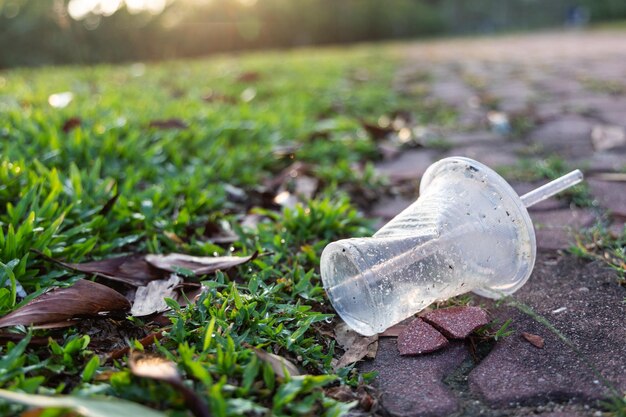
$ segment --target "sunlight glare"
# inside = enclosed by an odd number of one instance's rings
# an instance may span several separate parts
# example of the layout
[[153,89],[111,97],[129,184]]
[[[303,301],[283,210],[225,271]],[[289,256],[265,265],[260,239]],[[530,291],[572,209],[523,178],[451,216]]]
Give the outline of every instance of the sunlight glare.
[[166,0],[124,0],[128,9],[130,13],[138,13],[143,11],[147,11],[153,14],[157,14],[161,13],[164,9],[166,5]]
[[160,14],[165,8],[168,0],[70,0],[67,7],[69,15],[75,20],[81,20],[85,18],[90,14],[109,16],[113,14],[124,5],[125,5],[130,13],[134,14],[146,11],[152,14]]
[[68,12],[72,18],[76,20],[80,20],[87,16],[100,2],[99,0],[71,0],[67,6]]

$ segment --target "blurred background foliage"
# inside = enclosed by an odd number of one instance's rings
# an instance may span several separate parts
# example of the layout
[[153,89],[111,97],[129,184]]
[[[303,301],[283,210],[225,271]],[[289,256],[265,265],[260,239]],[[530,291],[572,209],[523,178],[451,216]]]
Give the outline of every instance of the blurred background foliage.
[[488,33],[568,25],[579,26],[602,21],[626,18],[626,0],[94,0],[0,0],[0,67],[150,60],[197,56],[226,51],[347,43],[388,39],[400,39],[449,34]]

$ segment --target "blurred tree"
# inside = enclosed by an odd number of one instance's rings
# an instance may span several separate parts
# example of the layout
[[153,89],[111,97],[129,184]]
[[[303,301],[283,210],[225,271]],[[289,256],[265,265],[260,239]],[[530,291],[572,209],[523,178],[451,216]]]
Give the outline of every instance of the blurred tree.
[[324,44],[419,37],[449,32],[456,33],[487,32],[564,25],[569,10],[575,6],[584,7],[594,21],[626,17],[626,0],[408,0],[132,0],[0,0],[0,67],[70,63],[112,62],[194,56],[217,52],[246,49]]

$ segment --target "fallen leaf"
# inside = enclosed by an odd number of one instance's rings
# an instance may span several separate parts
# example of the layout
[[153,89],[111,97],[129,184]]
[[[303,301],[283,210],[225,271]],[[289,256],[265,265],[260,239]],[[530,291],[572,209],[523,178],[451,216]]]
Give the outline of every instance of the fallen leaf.
[[136,286],[147,286],[150,281],[168,279],[168,272],[178,273],[187,271],[197,275],[206,275],[221,270],[223,271],[245,263],[256,258],[257,252],[247,256],[198,257],[184,254],[174,253],[159,255],[152,254],[146,255],[131,255],[84,263],[66,263],[50,257],[37,250],[31,250],[47,260],[72,270],[95,275]]
[[540,349],[542,349],[545,345],[544,339],[540,336],[533,334],[525,332],[521,334],[523,338],[534,346]]
[[442,348],[448,344],[448,340],[432,326],[419,318],[415,318],[398,337],[397,345],[401,355],[416,355],[433,352]]
[[164,231],[163,234],[169,239],[178,245],[180,245],[184,244],[184,242],[176,233],[168,231]]
[[345,322],[339,321],[335,327],[334,332],[334,337],[337,343],[343,350],[347,350],[355,341],[360,335],[349,327]]
[[377,354],[378,348],[378,338],[376,335],[376,340],[368,345],[366,356],[367,358],[371,359],[375,359]]
[[260,360],[269,364],[273,370],[276,376],[280,378],[284,378],[288,375],[284,372],[286,371],[290,376],[296,376],[301,375],[301,373],[297,366],[285,358],[281,356],[271,353],[265,351],[254,347],[244,342],[245,347],[253,351]]
[[262,215],[258,214],[250,213],[252,214],[246,214],[241,221],[240,225],[241,225],[242,229],[252,230],[256,230],[258,226],[266,217]]
[[475,330],[489,323],[489,318],[485,310],[479,307],[469,306],[459,306],[434,310],[426,314],[421,316],[423,320],[430,324],[447,337],[453,339],[463,339],[467,337]]
[[41,330],[46,329],[50,330],[51,329],[58,329],[63,328],[70,327],[76,324],[79,320],[74,319],[74,320],[63,321],[41,324],[43,325],[37,325],[33,326],[33,329]]
[[[27,336],[27,334],[7,333],[0,333],[0,345],[3,345],[9,342],[18,343]],[[41,346],[45,346],[49,344],[50,337],[31,337],[29,341],[28,340],[28,345]]]
[[231,96],[228,96],[218,92],[212,90],[205,94],[202,98],[203,101],[210,103],[217,102],[231,104],[237,104],[237,99]]
[[298,203],[298,199],[297,196],[289,192],[290,191],[283,190],[276,195],[274,199],[274,203],[281,207],[291,209],[295,208]]
[[158,120],[154,120],[149,123],[149,128],[162,129],[185,129],[189,126],[182,120],[177,118],[169,118],[171,119]]
[[390,134],[394,132],[394,128],[390,126],[382,127],[377,124],[369,123],[361,119],[361,125],[371,137],[375,140],[381,140],[386,138]]
[[365,385],[360,385],[357,389],[358,400],[359,402],[359,407],[363,410],[367,412],[371,411],[375,411],[377,407],[377,399],[368,392],[368,388],[372,388]]
[[326,395],[327,396],[341,402],[350,402],[354,400],[356,396],[355,395],[351,388],[345,385],[340,385],[340,386],[328,388],[324,390]]
[[258,254],[256,251],[254,254],[242,257],[236,256],[204,257],[200,257],[176,253],[172,253],[164,255],[146,255],[145,259],[148,263],[157,268],[162,270],[176,273],[182,270],[187,270],[192,272],[196,275],[206,275],[215,272],[219,270],[223,271],[242,264],[254,259]]
[[166,414],[135,403],[118,398],[112,397],[87,398],[72,396],[47,396],[21,393],[0,389],[0,399],[33,407],[46,408],[67,408],[85,417],[109,417],[113,416],[118,417],[166,417]]
[[139,352],[134,352],[129,359],[129,366],[132,373],[136,376],[166,382],[182,394],[187,408],[197,417],[210,417],[211,414],[206,403],[191,389],[184,384],[175,363],[159,356],[146,354]]
[[130,312],[133,316],[138,317],[144,316],[168,310],[169,308],[164,299],[167,298],[177,298],[178,292],[177,287],[184,280],[176,274],[171,274],[168,280],[155,280],[150,282],[145,286],[137,287],[133,305]]
[[261,78],[259,73],[255,71],[248,71],[241,74],[237,77],[237,81],[239,82],[246,83],[255,82],[259,80]]
[[143,354],[144,353],[134,351],[129,360],[129,366],[132,373],[137,376],[141,377],[170,382],[181,382],[182,380],[178,371],[175,363],[159,356]]
[[58,288],[43,294],[21,307],[0,319],[0,327],[20,325],[44,325],[48,323],[55,323],[69,320],[78,317],[97,317],[102,313],[116,311],[124,311],[130,308],[128,300],[118,292],[106,286],[86,280],[79,280],[72,287]]
[[275,189],[262,185],[260,185],[248,190],[248,197],[246,203],[247,207],[259,207],[272,210],[279,210],[281,207],[277,205],[274,201],[275,195]]
[[310,175],[312,171],[311,165],[298,161],[296,161],[281,171],[281,172],[265,182],[265,186],[270,189],[276,189],[282,186],[286,181],[305,175]]
[[300,176],[294,180],[294,193],[299,196],[305,199],[309,199],[313,198],[318,188],[319,184],[319,180],[316,178],[308,176]]
[[232,230],[224,228],[220,223],[213,221],[208,221],[205,225],[204,232],[204,236],[212,242],[218,244],[229,244],[237,241],[239,238]]
[[337,343],[345,352],[344,354],[334,366],[335,370],[358,361],[366,357],[371,358],[375,358],[378,346],[378,335],[367,337],[362,336],[353,330],[344,322],[340,320],[335,327],[334,332],[334,337]]
[[62,131],[66,133],[67,133],[80,126],[82,122],[81,118],[75,117],[71,117],[66,120],[62,126]]
[[188,409],[197,417],[210,417],[210,412],[205,402],[192,390],[185,385],[179,373],[175,363],[159,356],[146,354],[134,351],[129,360],[129,367],[132,373],[136,376],[165,382],[169,384],[182,394]]
[[95,275],[136,286],[146,285],[150,281],[163,278],[167,275],[164,272],[154,268],[145,260],[143,255],[131,255],[118,257],[83,263],[69,263],[57,260],[48,256],[37,250],[31,250],[47,260],[68,269],[79,272]]
[[378,346],[378,335],[368,337],[358,336],[345,352],[343,356],[339,360],[334,367],[335,370],[342,368],[359,361],[366,357],[371,358],[375,358]]

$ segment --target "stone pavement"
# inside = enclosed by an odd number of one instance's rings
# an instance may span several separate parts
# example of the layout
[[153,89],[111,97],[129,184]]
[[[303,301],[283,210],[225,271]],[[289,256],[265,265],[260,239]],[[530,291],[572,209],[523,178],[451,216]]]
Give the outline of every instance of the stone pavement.
[[[414,357],[400,357],[394,338],[381,339],[377,359],[360,364],[361,369],[380,372],[374,383],[380,391],[383,413],[393,416],[532,416],[554,417],[603,415],[601,401],[611,395],[613,389],[620,393],[626,392],[626,288],[618,286],[616,274],[601,263],[583,261],[564,252],[573,242],[573,232],[600,222],[616,233],[622,232],[626,218],[626,32],[566,32],[477,39],[445,40],[406,45],[407,64],[397,76],[396,87],[404,92],[428,90],[428,101],[454,110],[457,116],[454,124],[408,124],[412,137],[437,137],[439,146],[409,149],[378,164],[377,171],[391,180],[390,194],[373,207],[372,214],[387,221],[414,200],[413,193],[426,167],[439,158],[453,155],[472,157],[501,172],[521,194],[545,182],[538,173],[565,166],[584,170],[588,191],[543,202],[529,210],[536,229],[539,253],[534,271],[528,283],[514,297],[545,318],[573,344],[573,349],[548,328],[512,306],[498,306],[477,296],[474,301],[487,305],[497,321],[512,319],[513,334],[496,342],[477,357],[460,341],[437,353]],[[545,340],[545,348],[539,349],[521,337],[522,332],[538,335]]]

